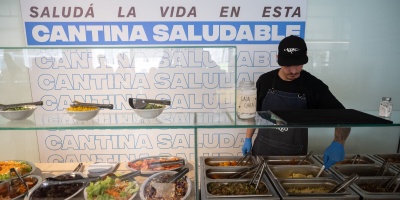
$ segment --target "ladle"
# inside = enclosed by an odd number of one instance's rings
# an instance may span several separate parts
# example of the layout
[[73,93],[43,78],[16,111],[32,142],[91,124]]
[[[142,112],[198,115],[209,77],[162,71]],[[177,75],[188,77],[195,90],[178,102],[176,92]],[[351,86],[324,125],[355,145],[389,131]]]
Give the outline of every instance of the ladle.
[[297,165],[299,165],[307,159],[309,159],[307,158],[311,156],[313,151],[310,151],[304,158],[297,163]]
[[323,165],[320,170],[316,176],[316,178],[319,177],[325,168],[325,166]]
[[328,192],[329,193],[336,193],[343,189],[347,188],[349,186],[355,181],[358,179],[359,179],[359,175],[355,173],[353,174],[349,177],[347,179],[343,180],[343,182],[339,184]]

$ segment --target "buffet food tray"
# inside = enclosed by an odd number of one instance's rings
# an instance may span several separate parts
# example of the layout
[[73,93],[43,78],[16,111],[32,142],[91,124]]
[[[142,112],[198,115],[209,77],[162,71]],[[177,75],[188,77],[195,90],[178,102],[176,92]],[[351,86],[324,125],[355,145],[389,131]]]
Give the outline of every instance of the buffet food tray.
[[324,179],[328,177],[328,178],[334,176],[328,171],[322,171],[319,177],[315,178],[319,172],[321,168],[321,166],[312,165],[306,166],[308,165],[298,165],[292,166],[284,165],[282,166],[268,166],[267,168],[267,172],[269,175],[269,177],[272,177],[276,179],[293,179],[302,178],[306,179],[310,178],[319,179]]
[[[377,159],[370,155],[366,154],[346,154],[343,161],[336,163],[335,165],[358,165],[379,164],[382,163],[377,160]],[[314,158],[317,160],[321,163],[323,163],[323,155],[314,155]],[[359,155],[360,156],[356,158],[357,155]],[[355,161],[354,164],[352,164],[353,162],[354,161]]]
[[[264,157],[264,161],[275,163],[267,165],[266,173],[269,178],[276,189],[281,199],[352,199],[359,199],[359,196],[349,188],[339,193],[333,194],[327,194],[323,193],[317,194],[308,193],[304,194],[299,193],[299,194],[290,193],[286,190],[292,187],[301,187],[324,186],[327,188],[332,188],[340,183],[340,179],[330,171],[324,170],[319,177],[315,178],[322,166],[322,164],[315,158],[311,156],[307,158],[308,164],[297,165],[298,162],[306,156],[268,156]],[[295,178],[292,177],[296,174]]]
[[[299,162],[305,158],[305,156],[263,156],[262,159],[264,159],[267,163],[269,165],[297,165]],[[301,162],[301,165],[319,165],[320,167],[320,163],[314,157],[310,156],[305,160]]]
[[384,175],[382,176],[377,176],[378,171],[380,170],[381,166],[380,164],[375,164],[373,165],[335,165],[330,168],[331,172],[332,171],[338,176],[342,179],[344,179],[350,176],[355,173],[357,173],[360,177],[361,178],[365,178],[384,177],[391,177],[395,175],[396,171],[392,168],[388,168]]
[[373,156],[377,159],[382,162],[386,160],[393,166],[397,169],[400,170],[400,153],[396,153],[398,154],[374,154]]
[[355,181],[350,187],[355,191],[361,196],[363,200],[378,200],[376,199],[383,200],[389,200],[400,199],[400,189],[398,189],[396,193],[381,191],[383,192],[372,192],[364,189],[367,189],[362,186],[366,184],[371,186],[370,187],[386,186],[386,185],[391,179],[392,178],[382,177],[376,177],[374,178],[361,178]]
[[251,159],[248,165],[240,166],[221,166],[216,163],[223,162],[239,161],[242,157],[238,156],[224,156],[222,157],[200,157],[200,163],[201,173],[200,177],[201,193],[201,199],[236,199],[234,200],[245,199],[247,200],[252,199],[272,199],[276,200],[280,199],[272,184],[264,172],[261,178],[259,188],[261,188],[261,186],[265,186],[267,189],[266,193],[260,194],[238,195],[217,195],[211,194],[208,190],[208,186],[211,184],[225,185],[232,184],[239,184],[244,185],[250,182],[253,174],[250,174],[240,179],[236,178],[230,178],[229,176],[241,171],[249,168],[253,166],[258,163],[255,157],[251,157]]

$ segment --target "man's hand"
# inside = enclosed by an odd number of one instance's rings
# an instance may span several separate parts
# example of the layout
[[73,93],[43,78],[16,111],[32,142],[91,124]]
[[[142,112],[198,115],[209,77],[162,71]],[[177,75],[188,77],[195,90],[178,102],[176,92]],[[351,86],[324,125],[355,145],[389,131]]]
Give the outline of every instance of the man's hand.
[[242,148],[242,152],[244,156],[249,152],[251,151],[252,147],[252,138],[245,138],[244,144],[243,144]]
[[337,162],[344,160],[345,153],[344,148],[344,147],[341,143],[334,141],[333,141],[330,146],[327,147],[324,153],[324,157],[323,155],[325,169],[328,169]]

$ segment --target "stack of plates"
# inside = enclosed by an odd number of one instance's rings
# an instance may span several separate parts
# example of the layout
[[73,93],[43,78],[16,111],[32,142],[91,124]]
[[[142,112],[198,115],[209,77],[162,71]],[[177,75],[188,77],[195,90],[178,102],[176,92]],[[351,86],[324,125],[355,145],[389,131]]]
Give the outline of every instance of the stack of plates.
[[96,177],[105,175],[112,172],[117,168],[119,163],[117,162],[112,162],[108,163],[102,162],[97,162],[91,165],[86,169],[86,173],[88,177]]

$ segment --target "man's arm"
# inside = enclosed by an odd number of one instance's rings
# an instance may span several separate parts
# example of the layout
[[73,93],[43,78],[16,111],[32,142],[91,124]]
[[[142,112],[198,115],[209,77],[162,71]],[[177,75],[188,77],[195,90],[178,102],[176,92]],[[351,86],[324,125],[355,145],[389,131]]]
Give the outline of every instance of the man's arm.
[[346,140],[350,133],[350,128],[335,128],[334,140],[333,141],[330,146],[328,146],[324,152],[324,158],[323,156],[324,161],[324,165],[326,169],[328,169],[337,162],[339,162],[343,160],[345,155],[344,146],[344,144]]
[[348,137],[350,133],[351,128],[335,128],[334,137],[334,141],[341,143],[343,145],[344,145],[346,140]]
[[253,136],[256,129],[250,128],[249,127],[246,131],[246,138],[252,138],[252,136]]

